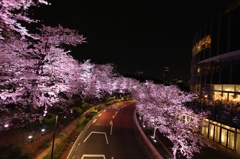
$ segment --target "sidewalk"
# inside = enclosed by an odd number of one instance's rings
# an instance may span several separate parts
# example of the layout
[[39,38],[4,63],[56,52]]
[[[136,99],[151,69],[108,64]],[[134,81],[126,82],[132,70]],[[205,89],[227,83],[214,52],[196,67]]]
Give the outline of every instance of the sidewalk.
[[[80,118],[76,119],[67,126],[63,128],[61,132],[55,137],[54,146],[55,149],[56,147],[56,145],[60,144],[62,141],[61,137],[67,138],[65,137],[67,137],[73,132],[77,125],[77,122],[79,119]],[[52,149],[52,143],[51,141],[50,147],[46,149],[35,158],[36,159],[42,159],[47,155],[51,153]]]

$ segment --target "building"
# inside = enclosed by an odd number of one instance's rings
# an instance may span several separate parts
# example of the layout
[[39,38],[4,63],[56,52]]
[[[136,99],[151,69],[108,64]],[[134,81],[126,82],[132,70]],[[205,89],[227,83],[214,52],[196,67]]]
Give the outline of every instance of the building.
[[165,84],[169,84],[169,74],[170,68],[168,67],[164,67],[163,69],[163,73],[162,77],[164,85]]
[[[240,154],[240,129],[232,124],[233,118],[233,112],[238,119],[238,124],[240,121],[239,119],[240,109],[240,57],[240,3],[238,0],[228,6],[226,10],[217,17],[210,19],[207,23],[203,25],[195,35],[193,42],[192,54],[191,69],[190,91],[194,92],[200,96],[203,103],[208,107],[212,106],[214,110],[225,110],[220,113],[228,112],[224,115],[231,119],[230,124],[225,124],[224,122],[216,120],[216,116],[212,119],[206,119],[203,123],[207,126],[202,128],[202,134],[215,141]],[[221,108],[216,108],[217,106],[221,106]]]
[[194,37],[192,53],[191,69],[191,73],[190,90],[200,95],[205,96],[209,100],[215,101],[218,100],[230,102],[231,101],[236,102],[240,102],[240,75],[239,77],[240,69],[240,8],[238,2],[234,7],[226,9],[226,11],[217,18],[213,18],[198,31]]

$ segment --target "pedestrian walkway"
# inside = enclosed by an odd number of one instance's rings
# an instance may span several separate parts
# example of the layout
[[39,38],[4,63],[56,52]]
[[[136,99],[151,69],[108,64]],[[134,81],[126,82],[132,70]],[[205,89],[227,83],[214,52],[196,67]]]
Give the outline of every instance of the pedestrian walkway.
[[[62,138],[66,138],[73,132],[77,125],[77,120],[78,122],[79,118],[77,119],[72,122],[67,126],[63,128],[61,132],[57,136],[54,141],[54,148],[62,142],[63,142],[62,139]],[[35,159],[43,159],[46,155],[51,154],[52,148],[52,143],[51,141],[50,147],[49,147],[40,153]]]

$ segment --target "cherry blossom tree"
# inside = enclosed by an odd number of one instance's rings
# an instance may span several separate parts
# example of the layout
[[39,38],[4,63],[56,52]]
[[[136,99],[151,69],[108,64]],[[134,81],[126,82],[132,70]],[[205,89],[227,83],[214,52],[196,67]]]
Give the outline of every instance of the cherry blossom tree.
[[199,134],[200,127],[203,126],[202,123],[203,119],[207,115],[202,113],[196,114],[192,110],[185,107],[184,103],[190,100],[192,95],[179,90],[176,86],[171,85],[171,86],[158,85],[148,81],[136,90],[132,91],[132,96],[136,99],[137,103],[137,110],[138,114],[142,117],[143,123],[157,130],[161,133],[165,135],[173,144],[172,151],[175,159],[178,151],[183,155],[188,158],[192,158],[193,154],[200,151],[201,147],[204,145],[210,146],[201,134]]
[[0,44],[1,46],[1,64],[0,68],[2,73],[2,79],[0,84],[3,88],[0,94],[2,104],[20,103],[22,112],[17,116],[21,116],[24,119],[28,118],[25,112],[28,110],[32,116],[31,119],[36,119],[33,115],[41,115],[38,113],[34,113],[41,107],[45,107],[44,115],[47,113],[47,107],[60,100],[59,96],[60,92],[70,96],[72,94],[77,92],[79,84],[77,80],[79,77],[78,69],[80,66],[78,61],[68,54],[69,50],[64,50],[61,46],[65,44],[76,46],[78,44],[85,42],[85,38],[74,30],[66,29],[60,26],[56,28],[48,27],[43,26],[40,30],[39,28],[40,33],[36,34],[37,40],[19,39],[17,37],[9,39],[2,40]]
[[[25,82],[25,79],[29,78],[33,78],[34,72],[34,64],[35,64],[33,60],[29,60],[22,54],[21,53],[27,47],[26,42],[17,40],[12,38],[4,41],[0,41],[0,46],[1,50],[0,57],[0,62],[1,82],[0,80],[1,88],[1,96],[0,94],[1,99],[5,99],[4,100],[0,102],[4,102],[6,98],[7,99],[11,99],[16,102],[16,96],[21,89],[17,89],[18,82],[21,81]],[[12,94],[17,93],[14,95]]]
[[81,94],[83,98],[89,97],[88,98],[94,97],[101,98],[106,93],[112,94],[110,93],[112,93],[110,84],[111,76],[113,76],[113,69],[111,66],[107,65],[94,64],[89,61],[91,60],[86,60],[88,61],[84,61],[89,65],[85,65],[85,67],[81,67],[81,70],[84,70],[85,74],[79,76],[81,77],[81,78],[85,83],[81,85],[82,90],[83,90]]
[[[50,96],[52,97],[52,101],[46,105],[51,105],[58,100],[58,93],[63,92],[66,94],[70,95],[77,92],[76,84],[80,84],[76,81],[78,77],[78,73],[79,63],[69,54],[69,50],[65,50],[60,47],[64,44],[76,46],[76,45],[81,44],[85,42],[85,38],[81,35],[79,35],[77,31],[64,28],[60,26],[54,28],[52,27],[48,27],[44,26],[38,30],[41,32],[35,35],[38,39],[36,43],[34,43],[31,51],[37,59],[37,66],[36,73],[42,77],[39,83],[42,86],[37,88],[45,89],[40,91],[43,98],[42,102],[44,101],[45,105],[47,99],[51,99]],[[46,100],[44,96],[46,96]]]
[[[141,83],[134,79],[124,77],[114,73],[112,67],[108,65],[100,65],[91,63],[90,60],[81,63],[77,61],[70,55],[70,51],[64,49],[65,44],[75,46],[86,42],[84,37],[75,30],[64,28],[60,25],[56,27],[42,25],[35,33],[29,33],[21,22],[30,23],[39,21],[30,18],[27,14],[30,7],[42,4],[49,4],[44,0],[23,0],[19,1],[15,0],[2,0],[0,3],[0,60],[0,109],[1,115],[0,120],[0,124],[13,119],[21,119],[19,125],[25,125],[26,121],[31,122],[42,119],[42,117],[48,113],[48,107],[53,106],[60,101],[63,103],[70,98],[74,94],[80,94],[83,98],[94,97],[100,98],[106,94],[111,94],[116,92],[121,93],[129,92],[137,102],[137,112],[143,119],[144,123],[163,134],[172,141],[173,145],[172,151],[175,159],[178,152],[190,159],[195,152],[200,152],[201,145],[207,145],[204,139],[198,132],[205,114],[199,113],[195,113],[191,110],[185,107],[184,103],[190,100],[192,96],[180,90],[175,86],[166,86],[148,81]],[[14,112],[9,105],[14,103]]]
[[7,37],[11,37],[11,33],[10,35],[8,34],[13,32],[11,31],[17,32],[23,39],[25,36],[32,37],[33,37],[22,23],[22,22],[29,23],[38,22],[37,20],[31,19],[28,15],[28,11],[30,7],[44,5],[50,5],[47,1],[43,0],[1,0],[0,3],[1,8],[0,9],[0,39],[4,39]]

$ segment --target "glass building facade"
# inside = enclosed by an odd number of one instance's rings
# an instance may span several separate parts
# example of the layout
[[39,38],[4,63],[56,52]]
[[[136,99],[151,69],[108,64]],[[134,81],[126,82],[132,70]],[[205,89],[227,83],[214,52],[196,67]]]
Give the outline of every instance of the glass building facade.
[[[205,106],[209,106],[216,107],[219,102],[222,107],[229,108],[230,112],[234,109],[236,116],[240,115],[240,43],[240,8],[238,4],[236,4],[230,7],[230,6],[221,14],[217,17],[211,19],[198,30],[194,37],[192,51],[191,72],[190,91],[199,95]],[[240,132],[239,128],[232,125],[227,125],[216,120],[207,119],[203,121],[206,126],[202,128],[201,133],[205,136],[240,154]]]
[[191,66],[191,70],[190,91],[206,97],[210,101],[214,101],[218,100],[230,102],[240,102],[240,75],[239,77],[240,69],[240,7],[237,7],[232,10],[229,10],[217,18],[209,20],[209,23],[205,24],[195,35],[193,42],[192,57]]

